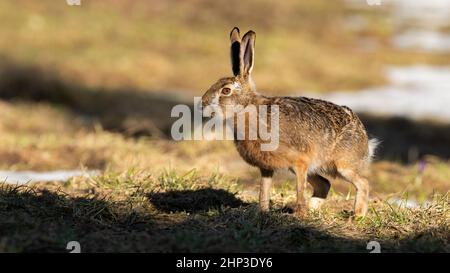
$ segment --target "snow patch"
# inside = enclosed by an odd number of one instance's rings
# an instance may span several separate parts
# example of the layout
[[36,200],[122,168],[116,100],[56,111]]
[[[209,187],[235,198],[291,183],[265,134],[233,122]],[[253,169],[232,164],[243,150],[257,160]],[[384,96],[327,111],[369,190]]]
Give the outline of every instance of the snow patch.
[[413,66],[411,67],[391,67],[386,70],[386,75],[390,82],[387,86],[365,89],[358,92],[350,92],[340,91],[322,95],[321,98],[328,100],[340,105],[345,105],[357,112],[393,116],[401,116],[409,118],[418,119],[429,118],[443,121],[450,122],[450,67]]
[[93,171],[69,170],[60,170],[56,171],[45,172],[23,171],[0,171],[0,181],[9,184],[14,184],[23,185],[32,182],[38,182],[61,181],[66,181],[74,177],[89,177],[98,174],[98,171]]

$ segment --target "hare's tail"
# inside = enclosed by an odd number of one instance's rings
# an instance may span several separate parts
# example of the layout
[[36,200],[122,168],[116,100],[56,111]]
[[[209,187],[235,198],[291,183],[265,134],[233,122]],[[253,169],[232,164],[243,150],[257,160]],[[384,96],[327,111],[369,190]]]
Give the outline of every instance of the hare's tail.
[[377,148],[381,141],[375,138],[371,138],[373,139],[369,139],[368,144],[368,160],[370,163],[373,159],[375,155],[375,152]]

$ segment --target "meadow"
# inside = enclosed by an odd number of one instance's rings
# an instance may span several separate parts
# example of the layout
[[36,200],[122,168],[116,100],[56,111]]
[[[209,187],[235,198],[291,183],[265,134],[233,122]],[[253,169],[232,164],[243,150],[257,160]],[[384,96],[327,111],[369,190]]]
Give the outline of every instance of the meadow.
[[[229,141],[174,141],[170,139],[170,108],[179,103],[192,104],[192,96],[200,96],[217,77],[230,75],[228,32],[234,25],[257,32],[255,79],[259,88],[269,95],[300,93],[304,91],[321,93],[343,89],[352,91],[385,83],[383,68],[387,65],[405,65],[416,64],[449,65],[449,54],[396,49],[389,42],[394,32],[386,8],[359,8],[346,5],[341,1],[283,1],[274,6],[268,1],[157,1],[83,1],[80,7],[70,7],[63,1],[20,1],[0,2],[0,170],[27,170],[42,171],[67,169],[99,170],[99,174],[89,177],[76,177],[64,182],[37,182],[19,186],[0,183],[0,252],[65,252],[67,241],[79,241],[84,252],[367,252],[367,241],[379,241],[382,252],[449,252],[450,125],[439,121],[360,115],[370,134],[383,140],[376,159],[367,175],[372,185],[368,217],[356,219],[351,216],[354,193],[352,186],[342,181],[333,181],[331,195],[321,211],[311,212],[303,221],[295,218],[290,208],[295,199],[294,177],[287,172],[277,174],[272,195],[272,211],[261,215],[257,206],[259,171],[245,164]],[[364,22],[357,28],[349,24],[349,17]]]

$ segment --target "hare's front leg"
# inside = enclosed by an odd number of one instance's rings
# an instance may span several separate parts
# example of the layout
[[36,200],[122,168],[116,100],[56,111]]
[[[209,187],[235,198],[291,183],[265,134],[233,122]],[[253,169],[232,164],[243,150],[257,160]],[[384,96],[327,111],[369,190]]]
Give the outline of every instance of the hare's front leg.
[[302,161],[298,161],[294,167],[297,179],[297,196],[296,215],[300,217],[303,217],[307,211],[307,203],[305,198],[305,194],[307,179],[307,164]]
[[272,178],[274,171],[265,169],[260,169],[261,175],[262,176],[260,184],[260,190],[259,201],[260,207],[262,211],[269,211],[270,198],[270,194],[272,182]]

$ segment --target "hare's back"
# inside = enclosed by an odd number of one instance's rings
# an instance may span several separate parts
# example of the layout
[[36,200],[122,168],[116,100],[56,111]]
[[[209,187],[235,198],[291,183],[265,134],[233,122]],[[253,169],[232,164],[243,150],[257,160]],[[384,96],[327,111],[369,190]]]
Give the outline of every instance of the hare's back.
[[[325,150],[329,153],[340,147],[358,146],[357,150],[361,151],[356,153],[361,156],[367,148],[367,134],[363,124],[354,112],[349,108],[345,106],[340,106],[328,101],[304,97],[279,97],[279,102],[281,115],[284,116],[280,120],[280,127],[286,128],[284,130],[286,139],[295,142],[301,140],[301,144],[309,146],[315,146],[319,150]],[[308,143],[303,143],[306,139]]]
[[362,125],[359,119],[349,107],[337,105],[331,102],[323,100],[304,97],[278,97],[272,102],[279,105],[281,113],[286,120],[286,122],[297,123],[303,127],[310,127],[313,129],[327,129],[325,130],[334,129],[338,133],[350,124],[355,125]]

